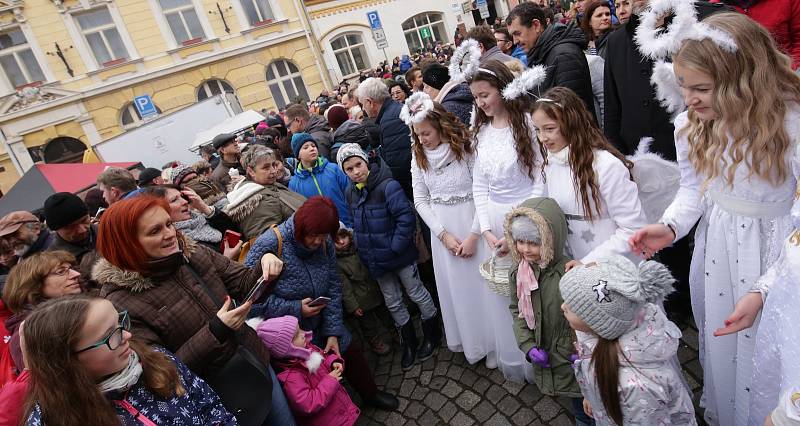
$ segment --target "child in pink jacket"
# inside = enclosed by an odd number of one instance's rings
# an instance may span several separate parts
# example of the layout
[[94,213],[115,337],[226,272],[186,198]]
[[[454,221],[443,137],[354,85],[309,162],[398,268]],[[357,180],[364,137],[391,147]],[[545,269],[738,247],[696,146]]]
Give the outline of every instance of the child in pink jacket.
[[344,362],[337,353],[324,354],[321,349],[311,343],[312,332],[300,329],[297,318],[293,316],[284,316],[265,320],[256,319],[247,321],[249,325],[255,329],[273,357],[273,363],[280,371],[277,375],[298,425],[318,425],[322,426],[339,425],[354,425],[361,411],[353,403],[344,387],[339,383],[344,369]]

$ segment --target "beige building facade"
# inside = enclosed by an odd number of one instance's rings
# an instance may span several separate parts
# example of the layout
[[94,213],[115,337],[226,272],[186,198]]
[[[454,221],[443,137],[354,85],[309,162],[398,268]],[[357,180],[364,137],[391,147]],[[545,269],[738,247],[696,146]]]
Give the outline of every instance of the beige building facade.
[[[0,0],[0,189],[7,191],[19,177],[36,162],[79,162],[85,149],[140,125],[143,121],[133,103],[135,96],[149,95],[160,113],[167,114],[224,91],[234,92],[245,109],[271,110],[283,107],[297,98],[314,99],[323,89],[331,87],[331,79],[320,57],[319,44],[308,30],[308,16],[300,0],[30,0]],[[197,129],[187,129],[187,139],[192,140]]]

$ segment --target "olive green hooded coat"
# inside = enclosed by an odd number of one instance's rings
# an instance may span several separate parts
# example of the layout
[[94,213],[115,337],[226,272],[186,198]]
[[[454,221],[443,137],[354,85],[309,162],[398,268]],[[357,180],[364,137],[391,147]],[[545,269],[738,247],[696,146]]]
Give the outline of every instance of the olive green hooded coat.
[[[561,309],[562,299],[559,289],[560,278],[565,274],[565,266],[570,259],[564,254],[567,235],[567,223],[563,212],[555,201],[549,198],[533,198],[524,202],[507,215],[505,223],[505,237],[516,265],[511,272],[509,282],[512,302],[510,306],[514,331],[519,347],[526,355],[534,346],[545,350],[549,356],[550,368],[545,368],[533,363],[534,381],[542,393],[551,396],[580,397],[581,393],[569,357],[576,352],[574,344],[575,336]],[[517,290],[517,271],[518,263],[521,259],[516,249],[514,240],[510,233],[510,225],[514,218],[525,215],[538,226],[542,241],[540,264],[530,264],[540,287],[531,293],[531,299],[534,311],[535,327],[531,331],[524,318],[519,317]]]

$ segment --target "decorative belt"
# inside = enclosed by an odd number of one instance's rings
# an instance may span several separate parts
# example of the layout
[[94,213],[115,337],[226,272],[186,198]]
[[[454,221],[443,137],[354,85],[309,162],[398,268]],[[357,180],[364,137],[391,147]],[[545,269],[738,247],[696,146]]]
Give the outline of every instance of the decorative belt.
[[762,218],[767,219],[780,217],[788,215],[790,212],[794,201],[792,199],[774,202],[762,201],[751,201],[733,197],[714,190],[710,190],[709,195],[710,199],[723,210],[729,213],[756,219]]
[[454,205],[463,203],[469,201],[473,199],[473,194],[468,194],[463,196],[457,196],[446,199],[435,197],[437,198],[431,198],[430,201],[432,204],[447,205]]

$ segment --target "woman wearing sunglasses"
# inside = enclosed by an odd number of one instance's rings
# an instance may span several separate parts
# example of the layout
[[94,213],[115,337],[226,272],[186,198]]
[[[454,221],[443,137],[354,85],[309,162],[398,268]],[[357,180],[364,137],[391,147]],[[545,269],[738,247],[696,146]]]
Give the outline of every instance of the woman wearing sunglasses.
[[31,379],[24,409],[27,425],[80,425],[91,419],[91,424],[152,426],[158,424],[207,425],[236,425],[234,417],[224,407],[216,393],[201,379],[196,376],[172,354],[161,349],[154,349],[131,339],[130,322],[127,312],[118,312],[108,300],[79,295],[48,301],[40,305],[26,320],[23,326],[25,360]]
[[18,375],[23,369],[23,357],[19,342],[19,326],[36,306],[44,301],[82,292],[82,285],[79,272],[72,268],[76,259],[66,251],[43,251],[24,259],[11,270],[3,290],[3,300],[13,314],[5,323],[10,335],[9,345],[13,361]]

